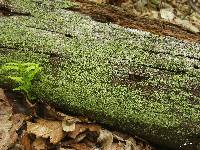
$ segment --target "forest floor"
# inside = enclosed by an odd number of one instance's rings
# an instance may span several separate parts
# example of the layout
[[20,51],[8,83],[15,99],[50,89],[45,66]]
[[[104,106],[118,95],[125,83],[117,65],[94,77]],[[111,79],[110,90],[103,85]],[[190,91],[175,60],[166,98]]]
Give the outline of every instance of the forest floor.
[[200,2],[198,1],[194,2],[194,0],[182,0],[178,1],[174,0],[170,1],[164,0],[158,1],[160,0],[153,0],[148,3],[148,0],[74,0],[77,6],[72,9],[71,10],[83,13],[92,17],[95,21],[106,22],[111,22],[127,28],[132,28],[150,32],[159,35],[170,36],[191,41],[200,43]]
[[121,150],[154,150],[156,149],[146,141],[134,135],[134,137],[124,133],[112,130],[107,129],[98,124],[93,121],[89,120],[83,116],[71,116],[63,113],[59,111],[45,103],[41,103],[43,102],[33,104],[28,101],[23,95],[19,93],[9,92],[0,88],[0,150],[8,150],[6,149],[14,150],[43,150],[47,149],[58,150]]
[[[18,93],[9,92],[0,88],[0,149],[23,149],[30,150],[35,149],[40,150],[44,149],[79,150],[101,149],[108,150],[110,149],[115,150],[147,150],[160,149],[155,147],[142,138],[135,136],[131,136],[121,132],[110,130],[82,116],[70,116],[44,103],[40,103],[32,104],[22,95]],[[200,43],[200,2],[186,1],[186,0],[161,2],[148,3],[146,1],[122,0],[117,1],[93,0],[88,1],[80,0],[75,0],[76,7],[70,9],[88,15],[90,15],[94,20],[102,22],[111,22],[125,27],[138,29],[154,33],[159,35],[172,36],[179,39],[183,39],[195,42]],[[5,14],[10,15],[0,4],[0,16]]]

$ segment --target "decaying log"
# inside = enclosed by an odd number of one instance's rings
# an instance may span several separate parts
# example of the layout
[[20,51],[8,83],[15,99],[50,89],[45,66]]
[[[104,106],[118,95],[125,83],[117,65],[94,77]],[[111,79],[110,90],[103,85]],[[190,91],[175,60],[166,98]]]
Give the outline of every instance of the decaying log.
[[[40,99],[47,102],[55,104],[74,114],[85,115],[97,121],[142,137],[154,143],[177,149],[181,146],[188,145],[196,145],[200,139],[200,49],[200,44],[178,40],[174,38],[157,36],[147,32],[141,32],[137,30],[126,29],[114,24],[96,22],[89,17],[81,14],[65,10],[72,4],[65,0],[54,1],[12,0],[7,5],[13,9],[7,16],[0,16],[0,66],[7,62],[30,62],[39,63],[43,68],[41,75],[41,79],[33,82],[33,93]],[[1,77],[0,85],[6,84]]]

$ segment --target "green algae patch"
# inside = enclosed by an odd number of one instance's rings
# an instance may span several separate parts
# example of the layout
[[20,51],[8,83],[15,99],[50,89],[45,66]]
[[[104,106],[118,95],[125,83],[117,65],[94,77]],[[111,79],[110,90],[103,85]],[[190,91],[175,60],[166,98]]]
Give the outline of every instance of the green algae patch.
[[[184,41],[180,41],[169,37],[161,37],[145,32],[123,28],[113,24],[101,23],[96,22],[87,16],[65,10],[64,6],[68,7],[69,2],[60,0],[58,1],[33,1],[13,0],[7,3],[19,12],[27,12],[31,14],[30,16],[13,16],[0,18],[0,65],[10,62],[25,63],[29,62],[39,64],[43,67],[40,80],[32,82],[32,91],[38,98],[50,103],[55,104],[74,114],[85,115],[97,121],[126,131],[143,137],[152,142],[173,148],[177,148],[182,145],[192,142],[198,142],[200,133],[200,94],[199,90],[200,76],[200,45]],[[1,77],[0,86],[6,83]]]

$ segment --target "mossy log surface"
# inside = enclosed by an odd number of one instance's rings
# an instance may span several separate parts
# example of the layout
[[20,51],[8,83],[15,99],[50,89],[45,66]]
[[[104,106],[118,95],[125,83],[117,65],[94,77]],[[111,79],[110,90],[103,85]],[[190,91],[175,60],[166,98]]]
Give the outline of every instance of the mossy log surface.
[[[41,64],[43,70],[40,75],[42,79],[33,82],[33,93],[47,102],[56,104],[63,107],[68,111],[80,115],[85,115],[102,123],[117,127],[130,133],[138,135],[148,140],[157,144],[161,144],[176,149],[183,144],[191,142],[198,142],[200,135],[200,44],[182,41],[169,37],[161,37],[145,32],[123,28],[114,24],[95,22],[90,17],[66,10],[72,4],[65,0],[46,1],[18,0],[10,0],[7,4],[12,8],[9,16],[4,16],[0,18],[0,66],[7,62],[32,62]],[[4,79],[0,78],[0,85],[5,84]]]

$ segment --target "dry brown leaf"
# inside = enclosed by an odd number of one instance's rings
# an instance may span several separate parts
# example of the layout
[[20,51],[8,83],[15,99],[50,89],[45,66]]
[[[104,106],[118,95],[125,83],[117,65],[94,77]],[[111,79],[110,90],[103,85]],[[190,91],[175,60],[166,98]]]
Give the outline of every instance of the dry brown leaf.
[[56,112],[57,116],[57,119],[60,120],[64,120],[70,123],[73,123],[82,122],[82,120],[76,117],[70,116],[65,114],[61,112]]
[[70,147],[75,149],[78,150],[93,150],[84,143],[77,143],[75,144],[71,144]]
[[166,20],[167,21],[173,21],[173,20],[175,17],[173,8],[164,8],[166,9],[161,9],[160,12],[161,18]]
[[71,132],[68,133],[68,136],[74,139],[78,136],[76,135],[78,135],[88,130],[88,131],[93,132],[99,132],[101,128],[99,125],[91,124],[83,124],[77,123],[75,126],[75,130]]
[[43,150],[47,149],[46,140],[42,138],[36,138],[32,144],[32,146],[33,150]]
[[0,123],[0,149],[2,150],[6,150],[13,145],[16,141],[18,136],[16,132],[16,130],[18,130],[17,126],[15,127],[13,127],[13,121],[9,119],[12,115],[12,109],[8,102],[8,100],[5,94],[3,89],[0,88]]
[[22,147],[22,149],[25,150],[32,150],[31,143],[31,141],[28,134],[27,133],[23,133],[22,135],[21,142],[20,140]]
[[107,130],[102,130],[104,129],[100,130],[100,134],[97,141],[100,143],[101,143],[102,147],[102,150],[111,150],[111,148],[113,140],[113,136],[111,132]]
[[27,123],[27,132],[33,134],[35,134],[37,137],[50,138],[50,143],[56,144],[61,141],[61,140],[64,136],[64,133],[62,129],[62,123],[59,121],[53,121],[41,119],[38,119],[36,123],[28,122]]
[[74,139],[78,136],[76,135],[80,135],[79,134],[86,131],[87,129],[84,125],[78,124],[75,125],[75,130],[71,132],[68,133],[68,136]]
[[12,114],[12,108],[9,103],[8,100],[8,99],[5,94],[3,89],[0,88],[0,106],[1,110],[0,108],[0,114],[3,115],[7,115],[3,117],[10,117]]
[[144,149],[139,149],[141,148],[137,146],[135,139],[133,139],[132,137],[130,138],[127,140],[126,139],[125,149],[128,150],[133,150],[131,149],[138,150],[142,150]]
[[[132,137],[129,135],[118,132],[113,132],[113,138],[117,140],[121,143],[123,143],[124,146],[123,146],[125,150],[127,149],[142,150],[150,150],[155,149],[149,145],[148,146],[148,142],[145,140],[138,137],[135,138],[137,139],[141,142],[140,143],[136,143],[136,140]],[[145,147],[143,146],[146,145]]]
[[65,148],[61,147],[59,150],[77,150],[73,148]]
[[125,150],[123,144],[119,142],[120,143],[112,143],[111,150]]
[[174,19],[174,22],[179,25],[184,26],[182,27],[186,28],[192,32],[196,33],[200,32],[198,28],[190,23],[188,20],[183,20],[179,18],[175,18],[177,19]]
[[90,140],[87,138],[85,138],[82,142],[84,143],[89,147],[97,150],[96,143],[97,145],[95,137],[94,140]]
[[87,0],[93,2],[100,4],[106,3],[108,1],[104,0]]
[[199,15],[195,12],[193,12],[189,17],[190,23],[191,21],[193,25],[194,24],[199,30],[200,28],[200,15]]
[[2,5],[5,4],[5,0],[0,0],[0,4]]
[[112,131],[113,137],[113,138],[121,142],[123,142],[130,138],[131,136],[120,132],[114,131],[113,133]]
[[[43,117],[50,119],[59,119],[57,117],[57,113],[55,109],[51,107],[47,104],[41,104],[43,105],[41,109],[37,110],[40,112],[42,111],[43,115]],[[38,104],[41,105],[39,107],[42,105]]]
[[75,123],[70,123],[65,120],[64,121],[63,119],[62,124],[63,131],[67,132],[71,132],[75,130]]
[[83,133],[82,133],[77,136],[76,137],[73,141],[72,143],[78,143],[82,141],[87,135],[85,132]]
[[64,120],[69,123],[83,122],[81,121],[83,120],[78,119],[80,118],[70,116],[65,114],[61,112],[56,111],[56,110],[47,104],[44,104],[45,109],[44,113],[45,117],[52,118],[62,121]]
[[141,11],[142,10],[146,7],[143,6],[147,5],[148,1],[147,3],[147,0],[139,0],[134,4],[136,8],[136,9]]
[[15,131],[21,128],[24,122],[30,119],[31,117],[32,116],[27,116],[23,114],[13,114],[11,117],[11,119],[13,123],[13,125],[12,130]]
[[126,140],[125,148],[123,149],[128,150],[133,150],[131,149],[138,150],[152,150],[155,149],[146,143],[141,142],[137,143],[136,144],[136,140],[134,138],[130,137],[130,138]]
[[97,145],[96,141],[96,137],[94,135],[94,137],[89,134],[89,132],[84,132],[76,136],[76,138],[72,140],[70,139],[71,140],[62,141],[61,145],[65,147],[68,147],[74,144],[83,143],[89,148],[93,150],[95,149],[97,150],[96,147],[96,143]]
[[150,12],[150,16],[149,17],[153,19],[158,19],[159,15],[158,11],[151,10],[153,11]]

